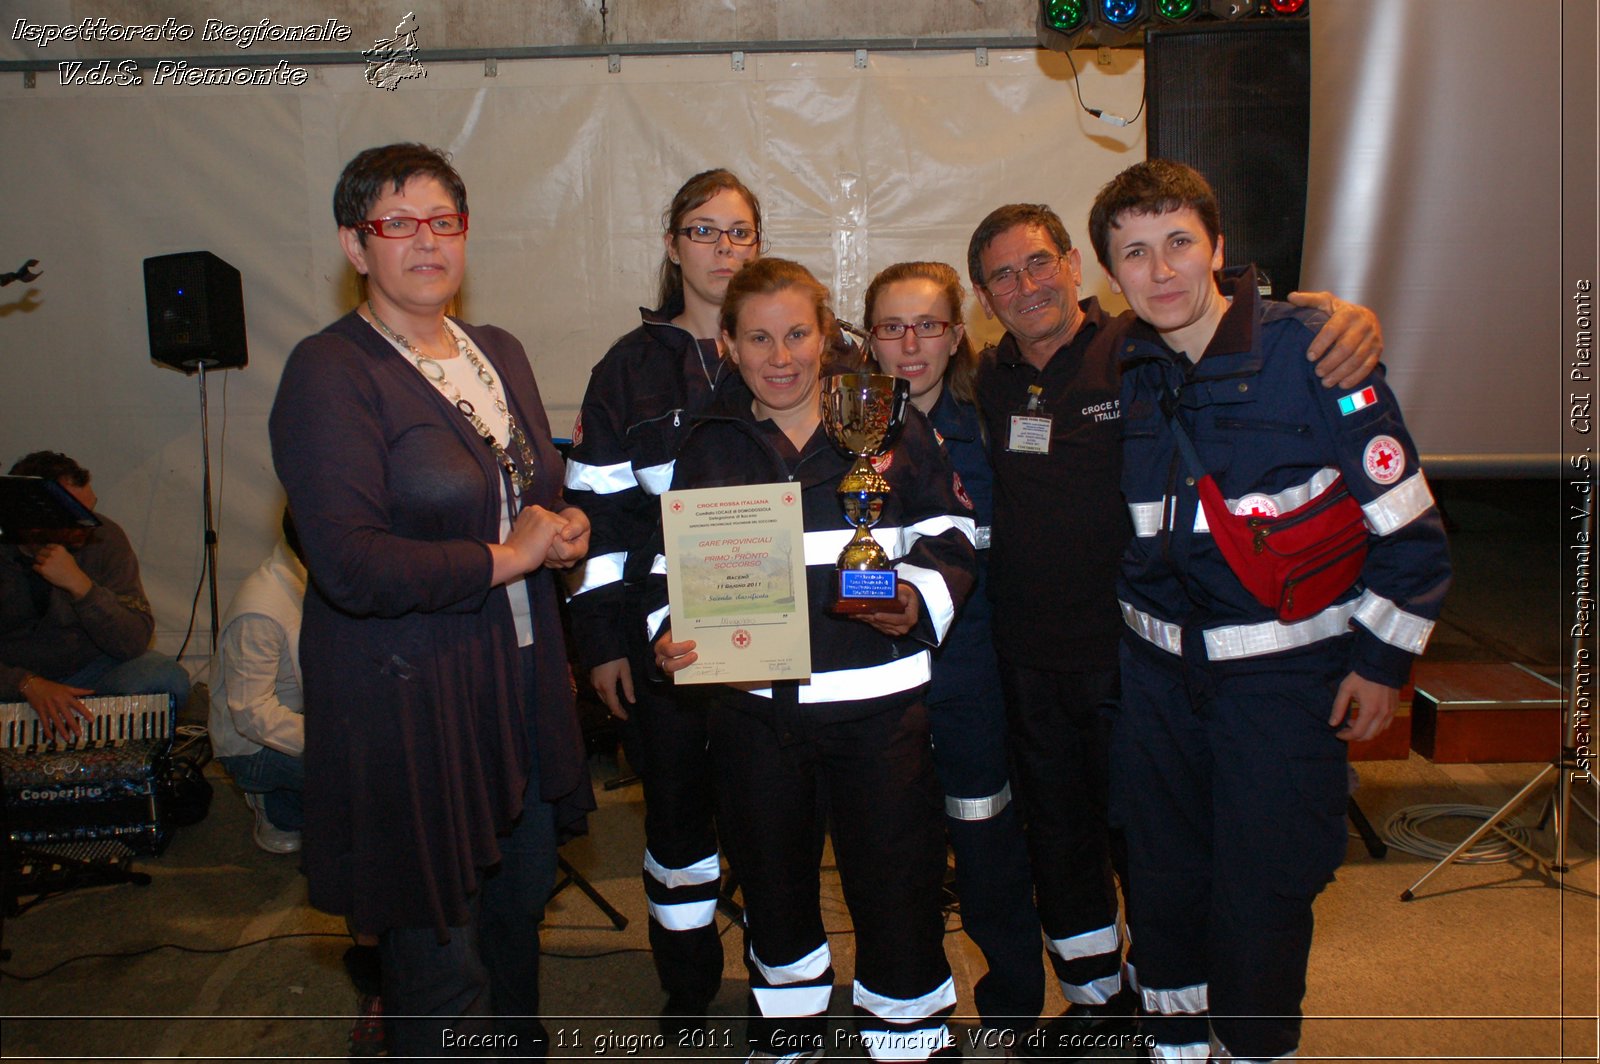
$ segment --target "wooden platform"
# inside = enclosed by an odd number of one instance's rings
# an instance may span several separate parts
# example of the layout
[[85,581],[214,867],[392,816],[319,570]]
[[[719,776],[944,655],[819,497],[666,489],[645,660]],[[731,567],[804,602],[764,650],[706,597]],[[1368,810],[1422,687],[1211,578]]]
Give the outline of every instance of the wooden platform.
[[1415,692],[1411,707],[1411,748],[1435,763],[1548,761],[1557,757],[1562,739],[1562,690],[1557,684],[1529,670],[1512,664],[1416,663],[1414,674]]

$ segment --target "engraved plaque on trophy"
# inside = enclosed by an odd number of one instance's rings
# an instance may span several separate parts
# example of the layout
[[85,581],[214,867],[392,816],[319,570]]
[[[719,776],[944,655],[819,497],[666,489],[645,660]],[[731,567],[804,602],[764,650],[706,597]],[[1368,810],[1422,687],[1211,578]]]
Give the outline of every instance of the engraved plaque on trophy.
[[895,566],[870,530],[879,520],[890,485],[868,460],[888,452],[903,425],[910,396],[909,382],[892,376],[866,373],[846,373],[825,378],[822,399],[822,419],[830,440],[842,451],[856,458],[837,490],[846,519],[856,530],[837,560],[835,586],[836,600],[830,607],[831,612],[847,614],[871,612],[892,605],[896,598]]

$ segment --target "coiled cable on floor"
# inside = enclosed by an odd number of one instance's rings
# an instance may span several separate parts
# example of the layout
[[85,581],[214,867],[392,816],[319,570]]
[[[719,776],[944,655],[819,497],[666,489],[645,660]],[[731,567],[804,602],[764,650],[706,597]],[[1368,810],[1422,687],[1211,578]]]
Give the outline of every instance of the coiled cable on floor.
[[[1446,857],[1460,844],[1460,838],[1445,841],[1428,834],[1421,829],[1432,820],[1449,818],[1485,821],[1499,812],[1497,807],[1454,804],[1422,804],[1404,808],[1391,815],[1384,825],[1382,835],[1389,845],[1404,852],[1427,858],[1441,859]],[[1498,831],[1487,834],[1456,860],[1462,863],[1497,863],[1510,860],[1521,852],[1514,844],[1501,837],[1500,831],[1526,845],[1530,842],[1529,828],[1514,820],[1504,820],[1498,826]]]

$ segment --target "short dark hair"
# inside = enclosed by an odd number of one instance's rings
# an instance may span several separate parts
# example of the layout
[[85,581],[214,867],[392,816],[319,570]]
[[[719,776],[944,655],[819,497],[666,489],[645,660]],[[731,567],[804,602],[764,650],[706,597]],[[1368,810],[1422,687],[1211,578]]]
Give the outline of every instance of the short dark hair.
[[1156,215],[1184,208],[1195,210],[1214,247],[1221,233],[1220,210],[1215,193],[1202,174],[1185,164],[1163,159],[1152,159],[1127,168],[1101,188],[1091,209],[1089,221],[1090,238],[1098,261],[1111,274],[1110,255],[1111,230],[1118,227],[1118,218],[1125,213]]
[[967,261],[971,281],[976,287],[984,284],[981,256],[988,246],[1003,233],[1018,226],[1031,225],[1044,229],[1063,256],[1073,249],[1071,239],[1059,216],[1048,205],[1016,203],[1003,206],[994,210],[982,220],[969,241]]
[[[367,212],[386,191],[400,192],[411,178],[422,176],[436,179],[448,191],[459,213],[468,214],[467,196],[464,183],[444,152],[418,143],[398,143],[364,150],[347,163],[339,177],[333,197],[333,212],[339,227],[350,228],[365,220]],[[358,235],[364,245],[366,233],[358,230]]]
[[74,486],[83,487],[90,482],[90,472],[67,455],[52,451],[35,451],[14,462],[9,475],[39,477],[51,480],[66,480]]

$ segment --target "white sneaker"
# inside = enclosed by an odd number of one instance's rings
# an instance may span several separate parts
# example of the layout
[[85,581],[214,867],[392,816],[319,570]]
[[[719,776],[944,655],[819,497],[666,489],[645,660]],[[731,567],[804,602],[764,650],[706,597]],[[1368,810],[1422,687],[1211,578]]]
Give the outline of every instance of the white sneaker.
[[257,794],[246,792],[245,797],[247,804],[254,812],[254,821],[252,836],[257,846],[267,852],[277,854],[295,853],[301,849],[301,833],[297,831],[288,831],[275,827],[266,814],[264,796]]

